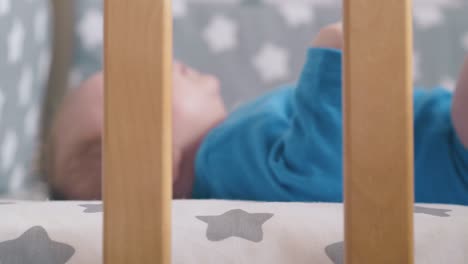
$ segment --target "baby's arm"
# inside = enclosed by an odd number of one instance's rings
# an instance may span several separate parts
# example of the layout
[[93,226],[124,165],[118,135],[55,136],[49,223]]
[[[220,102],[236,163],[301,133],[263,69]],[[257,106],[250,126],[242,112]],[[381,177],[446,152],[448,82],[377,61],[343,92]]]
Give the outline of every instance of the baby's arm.
[[[467,56],[459,78],[457,87],[454,96],[452,111],[452,117],[454,126],[461,141],[466,148],[468,148],[468,118],[467,120],[468,112],[468,56]],[[319,37],[314,40],[313,46],[318,47],[329,47],[338,49],[342,49],[343,44],[342,39],[342,27],[341,23],[336,23],[325,28],[319,33]]]
[[322,29],[315,40],[311,42],[313,48],[309,49],[300,79],[296,87],[287,87],[273,91],[239,108],[209,134],[199,151],[197,162],[193,198],[238,199],[270,201],[339,201],[341,197],[341,117],[341,54],[338,50],[342,44],[340,24],[336,24]]
[[466,148],[468,148],[468,86],[468,55],[465,60],[465,63],[460,75],[458,82],[457,88],[454,95],[452,110],[452,117],[454,126],[461,141]]

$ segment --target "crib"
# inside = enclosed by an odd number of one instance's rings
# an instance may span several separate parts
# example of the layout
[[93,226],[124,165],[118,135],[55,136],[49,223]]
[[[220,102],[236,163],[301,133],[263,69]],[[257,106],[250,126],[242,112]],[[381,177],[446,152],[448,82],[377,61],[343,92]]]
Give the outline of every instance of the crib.
[[[411,0],[390,1],[348,0],[344,2],[345,57],[344,62],[344,87],[345,211],[345,263],[413,263],[413,146],[411,74],[412,52]],[[171,263],[171,131],[171,115],[170,110],[171,90],[172,33],[170,0],[114,0],[105,2],[105,84],[104,203],[104,263]],[[133,178],[126,177],[131,172],[135,174]]]

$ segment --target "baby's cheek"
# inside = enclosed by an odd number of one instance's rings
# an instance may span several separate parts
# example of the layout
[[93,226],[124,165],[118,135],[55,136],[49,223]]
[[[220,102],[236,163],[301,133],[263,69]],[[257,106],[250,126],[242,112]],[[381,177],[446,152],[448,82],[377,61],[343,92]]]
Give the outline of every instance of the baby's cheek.
[[62,189],[67,199],[82,199],[86,200],[101,199],[102,162],[101,147],[101,142],[99,140],[94,142],[89,142],[78,147],[77,147],[75,151],[69,153],[70,156],[66,157],[67,162],[62,164],[59,168],[58,173],[63,174],[62,178],[67,180],[61,183],[62,185],[60,189]]
[[208,75],[204,78],[206,78],[205,83],[206,81],[206,86],[208,90],[208,93],[215,96],[219,96],[220,94],[220,83],[219,79],[212,75]]
[[173,109],[172,117],[173,135],[173,143],[174,147],[178,147],[183,148],[189,144],[193,141],[193,135],[195,132],[194,124],[195,125],[197,121],[191,116],[190,111],[188,111],[186,106],[175,103]]

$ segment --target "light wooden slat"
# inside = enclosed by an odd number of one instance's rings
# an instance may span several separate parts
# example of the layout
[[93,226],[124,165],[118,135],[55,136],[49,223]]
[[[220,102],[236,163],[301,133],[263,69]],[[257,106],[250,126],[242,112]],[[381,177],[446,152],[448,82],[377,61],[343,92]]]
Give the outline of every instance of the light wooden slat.
[[347,264],[358,264],[413,263],[413,151],[412,66],[412,33],[411,0],[344,0],[345,55],[344,62],[344,146],[345,226],[345,259]]
[[105,0],[105,120],[104,153],[104,263],[110,264],[147,263],[170,264],[170,224],[172,187],[171,162],[171,94],[170,90],[172,78],[171,66],[172,58],[172,25],[170,0]]

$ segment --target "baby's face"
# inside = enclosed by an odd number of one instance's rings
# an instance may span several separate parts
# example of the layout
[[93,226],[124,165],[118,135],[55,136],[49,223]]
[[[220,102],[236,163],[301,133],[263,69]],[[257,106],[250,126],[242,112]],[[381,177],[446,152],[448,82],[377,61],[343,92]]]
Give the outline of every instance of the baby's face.
[[176,61],[173,66],[173,136],[174,148],[183,148],[191,147],[202,139],[210,129],[225,118],[226,112],[224,104],[220,94],[220,85],[218,79],[211,75],[203,74],[181,63]]
[[[57,115],[51,135],[50,164],[51,180],[56,188],[72,199],[96,199],[100,197],[101,167],[101,142],[103,123],[103,81],[102,74],[97,74],[78,88],[69,93]],[[196,146],[208,131],[225,117],[225,108],[219,92],[219,81],[212,76],[202,74],[179,63],[175,63],[173,69],[173,143],[174,151],[181,152]]]

